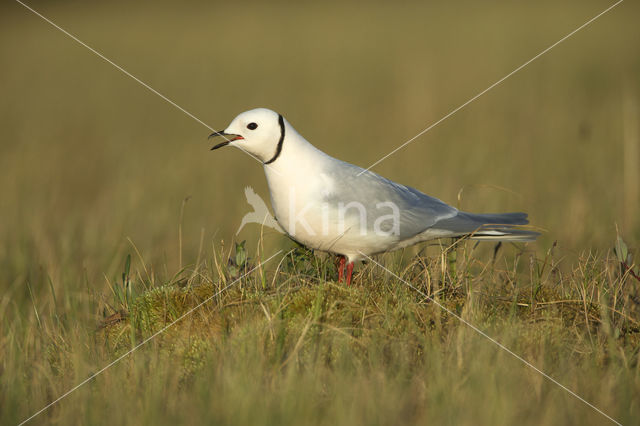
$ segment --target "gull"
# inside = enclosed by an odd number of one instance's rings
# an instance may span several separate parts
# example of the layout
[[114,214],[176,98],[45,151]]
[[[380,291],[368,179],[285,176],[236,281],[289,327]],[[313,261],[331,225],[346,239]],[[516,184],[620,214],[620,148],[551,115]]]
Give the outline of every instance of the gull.
[[220,136],[226,140],[210,148],[215,150],[228,145],[236,147],[250,154],[262,162],[268,185],[272,207],[277,222],[291,239],[310,248],[339,255],[339,282],[343,281],[346,264],[346,284],[351,284],[354,263],[373,255],[399,249],[432,239],[466,236],[470,239],[523,242],[534,241],[540,233],[517,227],[528,223],[526,213],[475,214],[461,211],[416,189],[394,182],[368,170],[332,157],[318,149],[301,136],[283,116],[267,108],[259,108],[240,113],[225,130],[212,133],[209,138]]

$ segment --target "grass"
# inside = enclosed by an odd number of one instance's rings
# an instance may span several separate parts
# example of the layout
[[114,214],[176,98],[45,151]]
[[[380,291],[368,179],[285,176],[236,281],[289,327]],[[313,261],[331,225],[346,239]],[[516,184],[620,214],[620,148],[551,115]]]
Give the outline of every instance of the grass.
[[[335,282],[337,272],[332,258],[298,248],[278,257],[272,273],[257,267],[259,259],[248,258],[237,277],[228,276],[230,269],[238,273],[235,256],[216,252],[167,280],[149,281],[140,270],[133,274],[126,257],[121,281],[112,283],[112,301],[102,300],[102,320],[92,329],[57,314],[43,315],[34,304],[40,328],[34,332],[13,327],[12,335],[29,335],[29,346],[47,357],[36,362],[28,352],[4,359],[5,371],[22,371],[26,374],[3,381],[3,410],[12,422],[21,421],[26,407],[31,413],[91,374],[93,369],[136,350],[42,415],[39,421],[66,423],[84,422],[97,423],[183,422],[196,420],[229,424],[336,423],[456,423],[606,423],[606,419],[460,322],[456,315],[473,324],[622,423],[632,423],[638,412],[640,327],[640,282],[623,269],[614,253],[584,256],[573,270],[562,272],[555,252],[541,259],[519,247],[515,258],[508,259],[500,254],[489,264],[479,260],[471,243],[459,242],[437,255],[418,255],[388,259],[401,281],[371,263],[360,269],[351,288]],[[174,322],[167,330],[137,349],[138,344]],[[26,403],[12,396],[30,394]],[[407,284],[431,296],[427,300]],[[513,395],[513,389],[527,390],[523,395]],[[478,405],[478,398],[492,403]]]
[[[207,130],[80,47],[17,4],[7,2],[0,13],[0,129],[0,415],[3,424],[17,424],[199,304],[205,304],[34,419],[32,423],[77,424],[219,423],[232,424],[419,424],[608,424],[607,419],[512,357],[437,306],[437,302],[469,321],[622,423],[635,424],[640,416],[638,242],[640,238],[638,167],[639,36],[637,5],[627,1],[376,167],[378,173],[472,212],[527,211],[535,225],[547,230],[535,245],[494,247],[461,241],[453,248],[445,241],[375,258],[403,280],[370,262],[357,268],[353,287],[337,284],[333,258],[299,249],[280,235],[249,226],[235,236],[241,218],[248,210],[242,191],[249,184],[266,200],[267,190],[260,166],[235,150],[208,152]],[[217,129],[243,110],[263,105],[278,110],[316,146],[334,156],[366,167],[607,7],[602,1],[516,3],[463,1],[443,4],[329,3],[180,3],[129,4],[33,3],[39,11]],[[431,302],[404,284],[404,280],[434,298]]]

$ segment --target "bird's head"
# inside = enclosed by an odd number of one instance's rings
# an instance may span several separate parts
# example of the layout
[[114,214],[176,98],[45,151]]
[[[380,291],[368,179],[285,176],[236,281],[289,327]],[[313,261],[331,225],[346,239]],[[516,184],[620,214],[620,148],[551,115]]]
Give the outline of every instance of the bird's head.
[[234,119],[224,131],[216,132],[212,133],[209,138],[221,136],[226,140],[210,148],[214,150],[228,145],[237,147],[253,155],[266,164],[275,160],[281,151],[285,133],[285,122],[283,117],[274,111],[264,108],[258,108],[241,113]]

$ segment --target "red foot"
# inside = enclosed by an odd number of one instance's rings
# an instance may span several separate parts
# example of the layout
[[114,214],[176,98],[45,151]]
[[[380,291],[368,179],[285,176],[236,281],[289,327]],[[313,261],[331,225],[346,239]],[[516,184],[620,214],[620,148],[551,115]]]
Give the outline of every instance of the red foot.
[[344,269],[346,261],[345,257],[343,256],[339,256],[339,277],[338,281],[339,283],[343,281],[344,275]]
[[355,263],[351,262],[347,265],[347,271],[346,284],[349,285],[351,284],[352,274],[354,266],[354,264]]

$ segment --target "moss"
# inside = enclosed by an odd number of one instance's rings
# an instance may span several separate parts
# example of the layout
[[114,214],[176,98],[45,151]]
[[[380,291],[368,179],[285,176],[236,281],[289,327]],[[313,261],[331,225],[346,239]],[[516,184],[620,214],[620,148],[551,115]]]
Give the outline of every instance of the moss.
[[[491,336],[500,336],[500,341],[525,358],[552,369],[564,359],[578,358],[604,365],[614,360],[616,351],[622,350],[633,365],[638,359],[637,348],[640,341],[636,320],[607,312],[607,300],[580,302],[583,280],[578,274],[565,276],[561,286],[544,278],[532,284],[521,281],[517,284],[510,273],[476,272],[472,280],[460,271],[458,281],[445,277],[440,281],[433,281],[434,299],[426,299],[401,281],[388,281],[386,275],[362,273],[357,284],[350,287],[330,281],[318,283],[300,276],[298,272],[285,270],[280,273],[273,288],[244,279],[220,297],[213,298],[218,286],[168,284],[151,289],[141,294],[133,301],[129,312],[106,324],[99,332],[113,357],[124,353],[134,345],[162,330],[153,340],[153,345],[170,360],[177,360],[179,383],[187,387],[200,375],[217,365],[226,351],[242,356],[256,351],[261,367],[273,372],[311,368],[319,363],[331,369],[347,367],[358,371],[380,363],[398,374],[410,377],[430,361],[424,357],[436,348],[446,357],[455,352],[459,364],[466,356],[463,351],[479,336],[460,321],[460,316]],[[425,292],[424,271],[407,268],[403,280]],[[421,260],[437,277],[437,261]],[[606,264],[601,263],[598,270],[589,273],[599,275]],[[595,295],[599,290],[592,281],[590,291]],[[618,306],[619,312],[626,311],[624,306]]]

